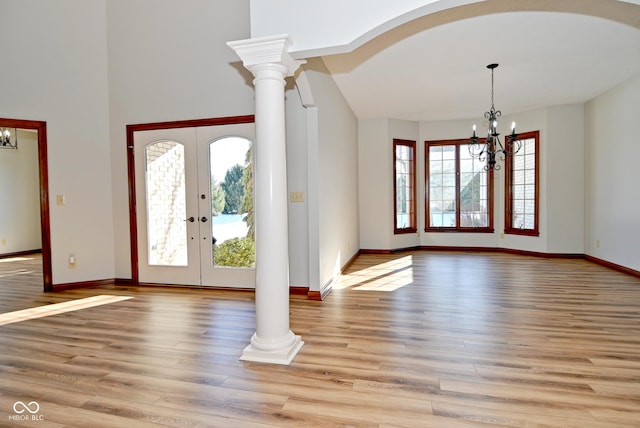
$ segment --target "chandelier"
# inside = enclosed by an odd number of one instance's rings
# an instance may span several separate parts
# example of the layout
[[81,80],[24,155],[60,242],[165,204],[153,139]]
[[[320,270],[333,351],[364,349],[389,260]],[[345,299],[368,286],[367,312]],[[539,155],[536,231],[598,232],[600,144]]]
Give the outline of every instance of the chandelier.
[[487,121],[488,125],[487,138],[483,141],[476,136],[476,124],[473,125],[473,134],[470,140],[469,151],[472,158],[476,158],[483,162],[486,160],[485,171],[492,170],[498,170],[501,168],[497,161],[496,157],[500,153],[505,157],[514,155],[521,149],[522,143],[518,138],[515,129],[516,123],[512,122],[510,135],[506,136],[504,146],[500,140],[498,128],[498,119],[501,115],[501,111],[495,109],[494,102],[494,70],[499,65],[494,63],[486,66],[491,70],[491,105],[490,110],[484,113],[484,117]]
[[12,145],[11,138],[11,133],[9,128],[0,128],[0,148],[13,149],[18,149],[17,142],[17,131],[15,133],[14,141]]

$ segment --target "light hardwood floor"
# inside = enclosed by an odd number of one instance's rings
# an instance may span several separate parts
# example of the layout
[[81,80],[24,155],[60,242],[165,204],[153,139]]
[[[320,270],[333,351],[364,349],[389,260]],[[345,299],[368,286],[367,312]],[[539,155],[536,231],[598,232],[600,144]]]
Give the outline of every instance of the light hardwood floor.
[[37,419],[22,424],[39,427],[253,427],[264,426],[311,427],[349,426],[368,427],[459,427],[490,426],[611,427],[640,426],[640,280],[581,260],[561,260],[492,253],[414,252],[389,255],[360,255],[323,303],[291,298],[291,327],[306,343],[290,366],[273,366],[237,360],[254,330],[253,293],[116,286],[51,293],[42,293],[38,259],[0,263],[0,313],[104,294],[130,296],[134,299],[0,326],[0,426],[17,425],[14,404],[38,402]]

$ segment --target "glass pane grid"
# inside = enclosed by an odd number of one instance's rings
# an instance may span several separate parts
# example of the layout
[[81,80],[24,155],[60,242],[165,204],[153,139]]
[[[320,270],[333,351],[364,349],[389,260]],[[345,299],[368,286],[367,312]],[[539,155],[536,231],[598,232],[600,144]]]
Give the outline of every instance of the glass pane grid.
[[160,141],[145,147],[146,183],[147,229],[148,264],[158,266],[188,266],[186,218],[185,165],[183,144],[172,141]]
[[536,180],[536,170],[537,166],[535,161],[536,141],[534,137],[523,140],[521,151],[513,156],[512,165],[511,198],[511,227],[517,229],[530,230],[535,228]]
[[[484,169],[486,162],[482,162],[470,156],[468,144],[453,144],[449,145],[428,145],[429,160],[428,158],[429,177],[428,190],[429,206],[428,227],[435,228],[469,228],[488,227],[490,223],[489,211],[489,175]],[[459,198],[460,205],[456,204]]]
[[395,184],[394,182],[396,196],[395,207],[396,216],[395,221],[395,230],[415,228],[414,220],[415,216],[413,212],[415,208],[414,169],[414,151],[415,149],[413,145],[407,144],[396,143],[395,148]]

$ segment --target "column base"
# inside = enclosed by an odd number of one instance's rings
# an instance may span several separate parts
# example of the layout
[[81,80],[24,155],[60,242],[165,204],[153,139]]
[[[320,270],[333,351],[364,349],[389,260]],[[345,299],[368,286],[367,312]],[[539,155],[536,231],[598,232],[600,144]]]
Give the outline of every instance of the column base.
[[274,364],[289,365],[302,347],[304,343],[301,338],[301,336],[295,335],[291,344],[281,349],[273,350],[266,350],[260,349],[251,344],[246,347],[241,355],[240,360]]

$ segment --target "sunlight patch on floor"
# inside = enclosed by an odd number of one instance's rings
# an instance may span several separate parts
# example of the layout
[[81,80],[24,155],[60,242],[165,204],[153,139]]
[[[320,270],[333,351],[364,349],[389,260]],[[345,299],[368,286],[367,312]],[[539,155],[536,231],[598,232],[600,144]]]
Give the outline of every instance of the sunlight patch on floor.
[[362,291],[382,291],[391,292],[414,282],[412,265],[413,261],[412,256],[408,256],[370,266],[342,275],[332,288],[337,289],[350,289]]
[[42,306],[0,314],[0,325],[4,325],[23,321],[45,317],[79,310],[121,301],[131,299],[134,297],[111,295],[99,295],[97,296]]

